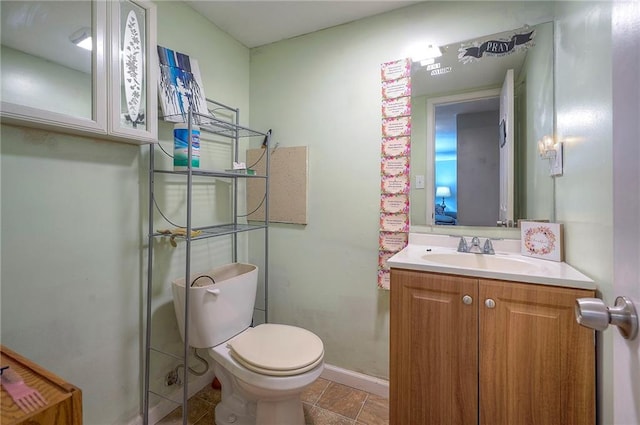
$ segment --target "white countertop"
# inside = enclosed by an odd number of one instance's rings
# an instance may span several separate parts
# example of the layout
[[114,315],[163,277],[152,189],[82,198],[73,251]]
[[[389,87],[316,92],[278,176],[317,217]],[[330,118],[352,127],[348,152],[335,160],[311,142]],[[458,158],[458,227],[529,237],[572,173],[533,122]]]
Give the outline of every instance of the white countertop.
[[[496,255],[468,253],[455,253],[459,237],[435,235],[410,234],[408,246],[387,260],[387,265],[392,268],[398,268],[460,275],[546,285],[586,289],[597,289],[595,282],[566,263],[527,257],[520,254],[520,240],[492,240]],[[529,265],[520,271],[512,269],[508,270],[501,270],[497,268],[490,270],[479,268],[450,265],[428,260],[430,254],[439,254],[467,256],[478,255],[492,257],[496,260]],[[486,238],[480,238],[481,242]]]

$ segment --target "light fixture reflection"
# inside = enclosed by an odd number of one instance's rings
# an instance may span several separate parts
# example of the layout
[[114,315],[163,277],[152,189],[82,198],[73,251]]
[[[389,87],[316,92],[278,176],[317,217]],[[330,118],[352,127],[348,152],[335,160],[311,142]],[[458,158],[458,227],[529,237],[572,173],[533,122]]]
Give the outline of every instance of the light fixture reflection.
[[70,41],[77,46],[90,51],[92,50],[92,43],[91,28],[83,27],[73,33],[69,38]]
[[410,50],[410,56],[413,62],[419,62],[423,66],[434,63],[434,59],[442,56],[442,52],[439,46],[433,44],[425,43],[420,43],[422,44],[414,45]]

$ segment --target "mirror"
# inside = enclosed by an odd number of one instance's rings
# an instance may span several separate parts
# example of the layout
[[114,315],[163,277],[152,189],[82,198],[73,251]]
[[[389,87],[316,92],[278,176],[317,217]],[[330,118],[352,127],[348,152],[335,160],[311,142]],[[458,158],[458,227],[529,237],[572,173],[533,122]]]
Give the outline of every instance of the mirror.
[[10,1],[0,1],[1,28],[0,65],[0,115],[3,124],[13,124],[72,134],[88,135],[135,144],[157,141],[157,100],[156,81],[157,63],[155,54],[156,38],[156,5],[149,0],[88,1]]
[[92,25],[92,13],[91,2],[63,1],[2,1],[0,5],[2,21],[1,34],[1,80],[2,84],[1,97],[4,102],[83,118],[92,119],[92,52],[73,43],[88,38],[91,47]]
[[[553,178],[549,176],[548,162],[541,160],[537,151],[538,140],[554,133],[553,38],[553,22],[515,29],[441,47],[442,55],[429,63],[414,63],[412,69],[411,224],[441,226],[495,226],[501,218],[508,224],[516,225],[518,219],[552,220],[553,216]],[[509,69],[513,69],[511,87],[513,95],[501,93]],[[415,180],[424,177],[424,188],[416,187]]]

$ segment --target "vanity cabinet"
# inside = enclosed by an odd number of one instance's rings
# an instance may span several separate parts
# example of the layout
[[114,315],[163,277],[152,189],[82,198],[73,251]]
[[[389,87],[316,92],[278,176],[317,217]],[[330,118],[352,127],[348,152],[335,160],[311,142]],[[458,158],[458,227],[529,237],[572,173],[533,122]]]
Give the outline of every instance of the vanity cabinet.
[[548,424],[595,424],[595,336],[593,331],[579,326],[574,319],[575,298],[594,297],[594,291],[588,290],[494,280],[392,268],[391,279],[390,424],[395,425],[430,424],[493,425]]

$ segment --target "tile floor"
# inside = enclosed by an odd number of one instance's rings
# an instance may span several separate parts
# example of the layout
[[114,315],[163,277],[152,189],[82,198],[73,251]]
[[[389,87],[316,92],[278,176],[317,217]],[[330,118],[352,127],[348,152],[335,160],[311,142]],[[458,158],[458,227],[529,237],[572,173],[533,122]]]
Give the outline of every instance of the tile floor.
[[[306,425],[383,425],[389,423],[388,414],[388,400],[378,396],[321,378],[320,378],[302,394],[302,398]],[[208,385],[189,400],[189,425],[214,425],[214,407],[220,400],[220,392]],[[180,406],[160,421],[157,425],[173,425],[182,423],[182,410]]]

